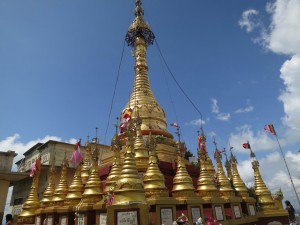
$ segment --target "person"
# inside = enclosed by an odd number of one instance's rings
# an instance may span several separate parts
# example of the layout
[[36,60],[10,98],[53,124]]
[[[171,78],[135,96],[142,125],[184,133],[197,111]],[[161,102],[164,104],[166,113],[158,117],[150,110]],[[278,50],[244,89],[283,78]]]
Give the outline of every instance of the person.
[[12,214],[7,214],[6,217],[6,225],[12,225],[12,221],[13,223],[12,218]]
[[291,204],[290,201],[286,200],[285,202],[287,212],[288,210],[288,215],[290,222],[294,222],[296,220],[295,216],[295,212],[294,208]]

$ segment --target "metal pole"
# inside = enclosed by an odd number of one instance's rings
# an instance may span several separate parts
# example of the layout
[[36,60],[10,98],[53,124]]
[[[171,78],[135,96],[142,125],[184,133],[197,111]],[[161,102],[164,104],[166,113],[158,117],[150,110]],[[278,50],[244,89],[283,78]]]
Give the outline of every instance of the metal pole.
[[287,169],[290,180],[296,196],[299,204],[300,205],[299,195],[298,197],[298,195],[292,179],[287,163],[285,159],[285,157],[282,150],[280,143],[278,139],[277,134],[275,134],[276,139],[279,146],[280,151],[282,156],[284,160],[285,165]]

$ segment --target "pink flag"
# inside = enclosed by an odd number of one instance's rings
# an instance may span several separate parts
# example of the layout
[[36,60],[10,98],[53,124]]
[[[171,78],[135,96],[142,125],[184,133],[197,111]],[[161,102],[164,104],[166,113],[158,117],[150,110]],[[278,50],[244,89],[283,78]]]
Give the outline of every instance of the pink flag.
[[31,168],[31,170],[30,177],[34,177],[35,173],[40,170],[40,155],[35,161]]
[[265,125],[264,128],[265,131],[274,135],[276,135],[276,133],[273,125],[271,124],[267,125]]
[[179,127],[179,125],[175,122],[173,123],[170,124],[170,125],[175,127]]
[[76,167],[82,162],[83,158],[83,156],[81,152],[80,153],[80,148],[81,140],[77,142],[75,146],[74,150],[72,154],[71,160],[73,164],[74,168],[78,168]]

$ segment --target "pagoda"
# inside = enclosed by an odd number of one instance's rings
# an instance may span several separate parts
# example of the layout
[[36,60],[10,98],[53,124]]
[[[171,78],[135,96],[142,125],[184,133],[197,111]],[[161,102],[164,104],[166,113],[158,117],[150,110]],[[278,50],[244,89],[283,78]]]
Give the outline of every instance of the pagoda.
[[[67,184],[66,162],[62,164],[63,168],[60,181],[56,188],[52,177],[40,204],[38,200],[36,191],[38,183],[35,177],[28,200],[24,206],[20,221],[29,221],[32,225],[36,216],[35,224],[41,225],[41,218],[46,218],[47,225],[53,225],[57,221],[59,225],[123,225],[127,224],[136,225],[171,225],[175,222],[181,224],[188,221],[193,225],[199,220],[211,217],[223,225],[238,224],[244,225],[284,224],[288,222],[287,214],[272,197],[260,174],[257,160],[253,161],[255,184],[253,197],[249,195],[249,191],[239,175],[236,158],[232,153],[230,159],[225,162],[227,177],[224,170],[221,153],[216,147],[215,154],[216,168],[209,155],[209,151],[206,147],[204,132],[201,136],[202,143],[197,150],[199,154],[198,165],[192,165],[185,157],[186,147],[180,139],[180,129],[177,125],[178,140],[175,141],[173,136],[167,129],[166,113],[156,100],[150,86],[147,59],[147,48],[154,43],[155,36],[149,25],[144,19],[144,13],[141,0],[135,0],[135,17],[127,32],[125,39],[128,45],[132,47],[135,61],[133,87],[129,100],[120,114],[120,133],[116,125],[116,133],[112,139],[110,153],[100,160],[106,163],[98,164],[99,150],[97,146],[98,138],[95,143],[87,143],[83,162],[76,168],[72,182]],[[50,167],[52,176],[56,172]]]

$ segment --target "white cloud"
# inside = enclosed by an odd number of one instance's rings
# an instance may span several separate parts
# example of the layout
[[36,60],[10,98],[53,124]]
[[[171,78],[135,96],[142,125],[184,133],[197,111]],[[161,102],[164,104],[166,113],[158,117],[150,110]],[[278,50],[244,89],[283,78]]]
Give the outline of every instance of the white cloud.
[[[245,153],[249,153],[243,149],[242,144],[248,141],[249,141],[250,145],[254,152],[258,151],[269,150],[278,149],[278,147],[276,143],[273,138],[269,135],[265,133],[262,129],[255,133],[252,130],[250,125],[244,125],[236,128],[236,133],[231,133],[229,139],[230,144],[234,147],[241,152]],[[285,145],[285,141],[282,140],[281,143]]]
[[273,3],[268,3],[266,9],[271,15],[271,19],[272,21],[270,25],[267,33],[262,36],[264,39],[267,48],[276,53],[282,53],[287,55],[300,53],[300,25],[299,21],[300,15],[300,0],[278,0]]
[[215,114],[219,113],[219,110],[218,103],[217,99],[213,98],[211,98],[212,104],[212,113],[217,113]]
[[[61,141],[63,141],[62,138],[54,136],[47,136],[43,138],[40,139],[40,138],[26,142],[23,142],[19,141],[21,135],[17,134],[12,135],[14,136],[10,136],[1,141],[0,142],[0,148],[2,151],[6,151],[10,150],[15,151],[18,155],[14,158],[14,162],[15,162],[23,158],[23,154],[32,147],[36,144],[40,142],[40,143],[44,143],[50,140]],[[74,144],[77,142],[76,139],[72,138],[70,139],[63,142],[65,142]]]
[[255,21],[255,16],[256,16],[260,13],[256,10],[254,9],[251,9],[247,10],[242,13],[242,17],[239,21],[239,25],[241,28],[245,28],[247,32],[252,32],[254,28],[259,26],[260,24],[256,19]]
[[220,113],[215,117],[219,120],[224,121],[229,121],[231,117],[230,114],[231,113]]
[[214,98],[211,98],[212,106],[211,104],[212,109],[212,113],[217,114],[217,116],[215,118],[221,121],[229,121],[231,117],[230,113],[226,113],[220,112],[218,104],[218,100]]
[[204,119],[203,121],[200,117],[199,119],[193,120],[185,124],[187,125],[191,125],[200,126],[205,124],[206,123]]
[[235,113],[246,113],[250,112],[254,110],[254,107],[252,106],[248,106],[244,108],[240,108],[235,111]]

